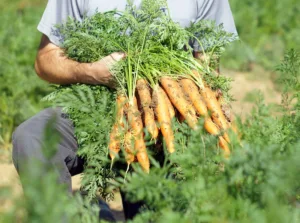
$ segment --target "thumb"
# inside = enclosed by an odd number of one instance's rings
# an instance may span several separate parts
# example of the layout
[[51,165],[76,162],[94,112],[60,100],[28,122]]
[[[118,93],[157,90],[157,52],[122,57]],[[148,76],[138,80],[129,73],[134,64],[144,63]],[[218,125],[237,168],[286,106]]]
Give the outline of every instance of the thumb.
[[116,61],[119,61],[123,59],[123,57],[124,59],[126,55],[124,54],[126,53],[120,52],[115,52],[111,54],[110,53],[111,58]]
[[121,52],[115,52],[101,59],[101,62],[105,64],[108,68],[112,67],[115,63],[121,60],[125,57],[125,53]]

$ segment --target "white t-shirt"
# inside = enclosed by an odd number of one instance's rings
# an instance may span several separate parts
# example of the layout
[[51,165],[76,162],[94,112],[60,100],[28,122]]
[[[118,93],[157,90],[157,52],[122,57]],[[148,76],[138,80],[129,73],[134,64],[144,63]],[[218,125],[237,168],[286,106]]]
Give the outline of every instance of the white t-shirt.
[[[68,17],[72,17],[79,21],[82,21],[84,15],[91,16],[97,11],[102,12],[113,10],[115,9],[120,10],[124,10],[128,1],[124,0],[48,0],[48,3],[41,20],[38,26],[38,30],[49,38],[51,42],[59,46],[61,43],[57,35],[55,35],[55,25],[63,23]],[[178,22],[181,26],[185,27],[198,20],[211,20],[215,21],[217,25],[222,24],[226,32],[237,34],[236,28],[228,0],[168,0],[168,6],[170,10],[171,17],[173,21]],[[141,0],[134,0],[134,3],[138,8],[141,3]]]

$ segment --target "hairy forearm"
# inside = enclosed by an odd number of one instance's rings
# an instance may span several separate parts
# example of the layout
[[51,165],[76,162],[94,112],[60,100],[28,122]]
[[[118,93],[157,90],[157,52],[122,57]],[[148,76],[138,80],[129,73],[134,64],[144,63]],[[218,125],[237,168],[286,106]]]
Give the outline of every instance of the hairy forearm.
[[71,60],[64,56],[62,50],[58,48],[47,48],[39,51],[36,59],[35,66],[36,71],[39,77],[51,83],[60,84],[66,84],[81,83],[88,82],[90,78],[88,74],[88,65]]
[[117,53],[113,54],[93,63],[80,63],[70,59],[65,56],[63,50],[57,46],[51,43],[47,37],[43,35],[36,59],[35,65],[35,69],[39,77],[51,83],[58,84],[73,84],[77,83],[96,84],[101,84],[109,86],[112,86],[112,77],[109,71],[109,67],[115,62],[121,59],[124,56]]

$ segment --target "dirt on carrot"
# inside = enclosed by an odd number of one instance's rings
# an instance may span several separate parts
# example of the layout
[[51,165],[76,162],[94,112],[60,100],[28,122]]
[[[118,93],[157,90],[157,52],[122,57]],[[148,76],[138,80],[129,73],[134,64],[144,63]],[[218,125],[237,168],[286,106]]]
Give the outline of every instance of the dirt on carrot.
[[163,89],[158,85],[154,87],[153,94],[153,98],[152,96],[155,105],[156,105],[154,109],[159,125],[161,131],[166,143],[168,152],[172,154],[175,150],[174,139],[174,134],[172,128],[171,119],[170,115],[164,94]]
[[178,82],[168,77],[161,77],[160,81],[163,87],[170,99],[172,103],[176,108],[184,117],[187,121],[188,125],[193,129],[197,129],[197,122],[198,122],[195,109],[193,107],[185,98],[185,96]]

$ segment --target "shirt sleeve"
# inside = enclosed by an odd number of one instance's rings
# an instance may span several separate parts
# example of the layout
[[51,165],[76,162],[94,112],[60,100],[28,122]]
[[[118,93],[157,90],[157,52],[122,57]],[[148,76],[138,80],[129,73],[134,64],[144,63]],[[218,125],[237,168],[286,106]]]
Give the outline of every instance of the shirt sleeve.
[[85,0],[48,0],[48,2],[46,8],[40,21],[37,28],[40,32],[46,35],[52,43],[58,46],[60,46],[62,42],[62,41],[54,25],[61,24],[66,21],[68,17],[72,17],[76,19],[77,20],[81,21],[83,17],[83,1]]
[[223,24],[225,32],[226,31],[232,33],[237,34],[233,16],[231,10],[228,0],[205,0],[200,2],[202,2],[202,4],[198,4],[198,13],[197,20],[211,20],[215,21],[217,25]]
[[[215,21],[216,25],[220,25],[222,24],[225,31],[229,33],[233,33],[235,35],[236,39],[238,38],[238,34],[236,28],[230,5],[228,0],[198,0],[197,7],[197,16],[196,21],[205,20]],[[195,43],[194,49],[198,52],[199,48],[198,43]]]

